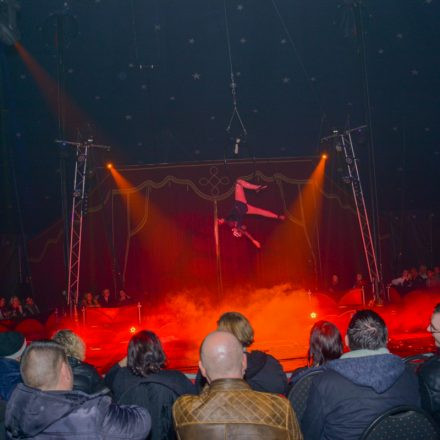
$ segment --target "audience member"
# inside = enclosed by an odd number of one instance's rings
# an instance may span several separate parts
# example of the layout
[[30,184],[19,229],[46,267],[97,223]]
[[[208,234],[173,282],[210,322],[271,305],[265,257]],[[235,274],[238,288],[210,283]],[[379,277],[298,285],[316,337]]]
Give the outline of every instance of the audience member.
[[65,329],[56,332],[52,339],[64,347],[68,361],[73,373],[73,389],[76,391],[80,391],[91,394],[108,390],[103,380],[96,370],[94,366],[84,362],[86,349],[86,346],[83,340],[71,330]]
[[106,439],[110,438],[137,439],[145,439],[150,431],[151,421],[149,414],[144,408],[133,406],[120,406],[111,403],[110,397],[101,395],[90,396],[82,392],[72,391],[73,383],[73,376],[63,347],[53,341],[38,341],[32,343],[24,352],[21,362],[21,372],[24,384],[18,384],[7,405],[5,423],[7,438],[12,439],[32,438],[37,439],[49,438]]
[[199,367],[208,384],[199,396],[184,396],[179,398],[173,406],[173,416],[179,440],[242,438],[263,439],[302,439],[302,435],[295,415],[287,399],[274,394],[254,391],[243,379],[247,364],[247,357],[243,352],[241,343],[232,333],[223,331],[215,331],[207,336],[201,345]]
[[431,413],[435,420],[440,424],[440,303],[435,306],[432,314],[430,323],[426,329],[432,334],[436,348],[436,355],[421,365],[418,373],[422,405],[424,409]]
[[436,276],[435,271],[433,270],[428,270],[427,273],[426,287],[430,289],[439,288],[440,286],[440,278]]
[[103,289],[98,301],[101,307],[112,307],[116,304],[114,304],[114,300],[111,297],[110,291],[108,288],[104,288],[106,289]]
[[37,305],[34,301],[34,300],[31,296],[27,296],[25,299],[24,312],[26,316],[30,316],[39,315],[40,311]]
[[[222,315],[217,322],[217,330],[230,332],[239,340],[242,345],[247,358],[247,366],[244,379],[250,386],[253,390],[258,391],[271,392],[280,394],[284,394],[287,389],[287,377],[280,363],[272,356],[261,351],[256,350],[248,352],[247,349],[251,346],[254,341],[254,331],[250,323],[246,317],[238,312],[227,312]],[[199,370],[196,379],[196,385],[199,391],[205,386],[206,380]]]
[[8,319],[9,315],[8,309],[6,304],[6,300],[4,297],[0,297],[0,320]]
[[340,293],[344,290],[340,282],[339,277],[338,275],[334,274],[331,277],[330,282],[328,286],[328,291],[331,293],[336,294]]
[[9,331],[7,332],[0,333],[0,399],[5,400],[9,400],[10,396],[17,384],[21,383],[22,381],[20,373],[20,358],[26,347],[26,341],[23,335],[14,331]]
[[340,358],[343,352],[342,338],[338,329],[333,323],[321,320],[315,323],[310,332],[308,355],[307,354],[308,365],[293,372],[290,381],[290,385],[294,384],[302,377],[312,371],[321,370],[328,361]]
[[355,279],[354,286],[353,284],[353,289],[361,289],[366,287],[368,283],[366,281],[361,273],[357,273]]
[[172,421],[172,406],[177,397],[186,394],[195,394],[194,386],[184,374],[178,371],[164,369],[166,357],[159,339],[153,332],[143,330],[134,335],[129,342],[127,358],[118,363],[110,370],[105,379],[106,383],[112,391],[115,399],[119,403],[142,405],[149,410],[152,420],[152,428],[150,440],[165,439],[175,439],[175,434]]
[[120,306],[129,305],[131,302],[131,298],[125,291],[121,289],[119,292],[119,297],[117,302],[118,306]]
[[21,304],[20,300],[17,296],[13,296],[10,298],[9,305],[9,318],[16,319],[22,318],[24,315],[23,308]]
[[99,307],[99,304],[97,300],[93,295],[91,292],[86,292],[84,295],[82,302],[82,306],[89,308],[98,307]]
[[384,321],[378,314],[370,310],[362,310],[355,313],[350,322],[345,340],[350,350],[339,359],[328,362],[324,372],[313,379],[305,413],[301,424],[305,438],[309,440],[322,439],[335,439],[354,440],[359,438],[368,425],[380,415],[392,407],[403,405],[421,406],[417,380],[414,374],[404,363],[402,359],[390,353],[387,348],[388,334]]

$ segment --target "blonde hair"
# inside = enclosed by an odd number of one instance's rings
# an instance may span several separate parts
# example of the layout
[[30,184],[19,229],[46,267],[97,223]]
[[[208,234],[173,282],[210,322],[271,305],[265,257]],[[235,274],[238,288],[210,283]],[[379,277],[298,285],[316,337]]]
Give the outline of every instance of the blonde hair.
[[64,348],[67,356],[73,357],[82,361],[85,359],[85,354],[86,346],[82,338],[72,331],[68,329],[63,329],[58,331],[53,335],[52,339],[59,344]]
[[231,333],[239,340],[243,347],[249,347],[254,341],[254,332],[252,327],[249,321],[245,316],[238,312],[226,312],[221,316],[217,322],[218,330],[222,331],[226,331]]

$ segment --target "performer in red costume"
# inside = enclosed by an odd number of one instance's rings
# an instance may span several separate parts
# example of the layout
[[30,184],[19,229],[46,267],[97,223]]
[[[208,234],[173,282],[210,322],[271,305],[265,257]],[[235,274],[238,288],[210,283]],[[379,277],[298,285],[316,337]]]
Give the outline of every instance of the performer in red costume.
[[241,179],[237,179],[235,186],[235,198],[234,207],[226,218],[219,218],[218,221],[220,225],[225,223],[230,227],[232,232],[235,237],[239,238],[245,235],[257,248],[261,248],[261,244],[251,236],[247,229],[246,225],[243,224],[243,220],[246,215],[255,215],[282,220],[286,219],[283,215],[279,215],[271,211],[257,207],[248,204],[245,193],[245,189],[259,191],[267,189],[267,185],[256,185]]

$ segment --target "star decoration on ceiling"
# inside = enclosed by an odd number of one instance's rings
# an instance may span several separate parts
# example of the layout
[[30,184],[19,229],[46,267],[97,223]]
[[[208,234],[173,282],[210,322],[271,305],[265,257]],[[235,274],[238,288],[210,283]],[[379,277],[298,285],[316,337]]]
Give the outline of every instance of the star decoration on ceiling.
[[189,38],[188,41],[188,43],[192,45],[193,44],[195,43],[195,39],[193,38]]
[[192,76],[194,80],[199,80],[201,76],[200,74],[196,72],[197,73],[193,73]]
[[411,73],[413,76],[416,76],[420,73],[419,72],[417,69],[413,69],[412,68]]
[[384,52],[384,48],[383,50],[382,48],[378,50],[379,55],[380,54],[383,54]]
[[242,37],[240,40],[241,45],[242,44],[245,44],[247,42],[246,38]]
[[161,30],[161,26],[160,24],[156,24],[155,26],[154,24],[154,29],[155,31],[159,31]]
[[242,4],[238,4],[237,6],[237,10],[240,11],[241,11],[245,8],[244,7]]
[[171,101],[175,101],[176,97],[175,99],[175,96],[170,96],[169,100]]
[[286,44],[287,42],[288,41],[284,38],[280,40],[281,45],[282,44]]
[[283,79],[282,77],[282,81],[284,84],[288,84],[290,82],[290,78],[288,77],[284,77]]
[[398,33],[397,35],[396,33],[396,38],[401,39],[403,38],[403,34],[402,33]]

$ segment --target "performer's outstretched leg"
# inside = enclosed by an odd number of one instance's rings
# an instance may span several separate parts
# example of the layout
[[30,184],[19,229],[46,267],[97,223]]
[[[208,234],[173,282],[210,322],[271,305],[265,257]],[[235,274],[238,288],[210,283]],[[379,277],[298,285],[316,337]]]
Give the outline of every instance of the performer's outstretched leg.
[[247,204],[247,202],[245,194],[244,189],[255,190],[257,191],[263,189],[267,188],[267,186],[265,185],[259,185],[253,184],[242,179],[237,179],[235,186],[235,200]]
[[248,203],[247,208],[248,208],[247,213],[249,215],[257,215],[265,217],[278,219],[283,220],[286,218],[282,215],[279,215],[269,210],[264,209],[250,205]]

